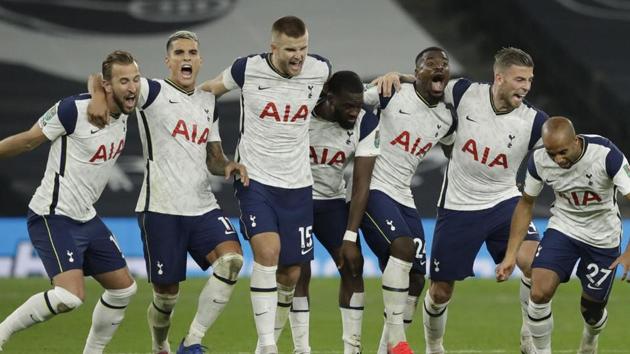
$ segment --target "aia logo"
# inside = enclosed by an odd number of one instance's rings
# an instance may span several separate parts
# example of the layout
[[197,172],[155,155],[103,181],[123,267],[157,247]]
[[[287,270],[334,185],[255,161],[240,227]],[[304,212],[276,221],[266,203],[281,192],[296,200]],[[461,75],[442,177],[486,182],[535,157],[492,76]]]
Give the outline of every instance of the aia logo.
[[115,159],[120,155],[124,148],[125,140],[122,138],[118,144],[111,142],[109,146],[107,146],[104,144],[100,145],[95,153],[88,162],[93,163],[105,162],[110,160]]
[[299,118],[306,122],[309,112],[308,105],[302,105],[294,112],[290,104],[285,105],[281,115],[279,112],[278,108],[274,102],[268,102],[263,109],[259,116],[262,119],[271,118],[278,122],[296,122]]
[[334,152],[324,147],[319,155],[314,147],[310,145],[310,156],[312,164],[324,164],[331,165],[336,164],[343,165],[346,160],[346,154],[342,151],[338,151]]
[[587,206],[594,203],[601,203],[601,197],[596,193],[592,191],[575,191],[571,192],[558,192],[558,196],[565,199],[570,204],[576,206]]
[[403,131],[394,139],[389,143],[392,145],[397,145],[406,152],[408,152],[416,156],[424,156],[432,148],[433,144],[431,141],[420,147],[422,138],[418,137],[412,143],[410,131]]
[[507,157],[503,152],[496,155],[490,160],[491,154],[490,147],[484,147],[480,157],[479,152],[477,146],[477,142],[473,139],[469,139],[464,145],[461,150],[465,153],[469,153],[475,161],[479,161],[480,163],[488,166],[489,167],[498,167],[500,166],[507,170],[508,166]]
[[206,143],[208,139],[209,133],[209,129],[205,127],[199,136],[198,125],[193,123],[191,127],[189,127],[184,120],[180,119],[177,123],[175,127],[172,132],[172,137],[177,137],[177,135],[180,135],[187,140],[200,145]]

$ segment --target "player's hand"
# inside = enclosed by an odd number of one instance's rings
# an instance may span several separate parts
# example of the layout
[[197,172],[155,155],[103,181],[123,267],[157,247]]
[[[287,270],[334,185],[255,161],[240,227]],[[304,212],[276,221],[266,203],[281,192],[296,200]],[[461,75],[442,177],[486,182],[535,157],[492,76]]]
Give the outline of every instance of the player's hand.
[[377,86],[378,93],[385,97],[390,97],[394,93],[392,90],[392,86],[394,87],[395,91],[399,91],[401,87],[401,83],[400,80],[401,74],[397,72],[390,72],[373,80],[370,84]]
[[622,265],[623,267],[622,275],[621,280],[624,281],[630,282],[630,254],[629,252],[625,252],[625,253],[621,255],[613,262],[609,268],[610,270],[614,270],[618,265]]
[[224,172],[225,172],[225,179],[228,180],[232,176],[236,175],[240,175],[241,181],[246,188],[249,184],[249,179],[246,167],[239,163],[233,162],[235,161],[231,161],[226,164]]
[[88,104],[87,110],[88,120],[91,124],[101,129],[105,127],[109,122],[109,111],[106,102],[100,101],[101,100],[92,99]]
[[495,270],[496,278],[497,282],[502,282],[508,279],[513,272],[515,268],[516,263],[515,260],[507,259],[506,257],[501,263],[497,265]]
[[340,250],[340,260],[338,265],[338,269],[342,269],[345,265],[348,267],[353,277],[361,276],[362,271],[362,266],[363,260],[361,252],[356,242],[345,240],[342,243]]

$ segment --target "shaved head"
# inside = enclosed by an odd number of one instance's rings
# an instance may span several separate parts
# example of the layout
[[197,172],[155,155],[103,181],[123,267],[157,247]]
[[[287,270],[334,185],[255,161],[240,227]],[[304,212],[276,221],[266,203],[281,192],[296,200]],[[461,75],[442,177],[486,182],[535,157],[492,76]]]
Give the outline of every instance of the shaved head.
[[572,122],[568,118],[559,116],[551,117],[543,124],[542,131],[542,138],[545,149],[550,157],[562,168],[570,168],[574,162],[578,160],[582,152],[583,144],[581,140],[576,134]]
[[556,117],[551,117],[543,124],[542,131],[542,136],[543,142],[547,141],[552,142],[566,142],[574,140],[576,135],[572,122],[568,118],[560,116],[554,116]]

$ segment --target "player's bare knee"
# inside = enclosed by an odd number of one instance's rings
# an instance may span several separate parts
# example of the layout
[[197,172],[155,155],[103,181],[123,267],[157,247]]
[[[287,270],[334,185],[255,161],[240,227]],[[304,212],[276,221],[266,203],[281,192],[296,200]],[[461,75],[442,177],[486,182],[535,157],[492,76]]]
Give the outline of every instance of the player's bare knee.
[[71,292],[61,287],[57,286],[55,288],[45,293],[45,297],[47,304],[52,311],[56,314],[68,312],[82,305],[83,299]]
[[607,303],[606,301],[602,302],[593,301],[584,297],[581,298],[581,313],[586,323],[592,326],[596,325],[600,321],[604,315],[605,308]]
[[550,302],[552,298],[552,294],[550,292],[546,291],[545,290],[538,287],[532,287],[530,291],[530,299],[533,303],[538,304],[543,304],[548,303]]
[[449,302],[452,296],[454,289],[453,285],[448,282],[444,282],[438,281],[431,284],[429,292],[431,297],[435,303],[440,304]]
[[416,250],[415,245],[411,237],[399,237],[394,240],[391,245],[390,250],[390,254],[394,257],[402,260],[407,262],[411,262],[414,258]]
[[235,283],[237,279],[243,264],[243,256],[235,252],[230,252],[223,255],[216,260],[213,264],[213,273],[218,279],[222,280],[226,280],[231,283]]
[[274,266],[278,264],[279,254],[280,254],[280,250],[273,247],[268,248],[259,248],[254,251],[254,258],[256,262],[262,265],[267,266]]

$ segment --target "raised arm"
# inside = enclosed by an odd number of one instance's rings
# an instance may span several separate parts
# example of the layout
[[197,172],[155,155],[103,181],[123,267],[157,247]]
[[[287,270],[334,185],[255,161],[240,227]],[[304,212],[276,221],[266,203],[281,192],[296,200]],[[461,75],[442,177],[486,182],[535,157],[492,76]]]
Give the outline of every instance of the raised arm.
[[218,76],[211,80],[207,80],[200,85],[200,89],[213,93],[217,98],[229,91],[223,82],[223,73],[220,73]]
[[514,211],[512,218],[507,249],[503,260],[496,268],[496,278],[499,282],[507,280],[513,271],[516,264],[517,253],[520,246],[527,234],[529,224],[532,218],[533,208],[535,201],[535,197],[530,196],[525,193],[523,193]]
[[416,79],[414,75],[410,74],[404,74],[396,72],[390,72],[378,77],[371,81],[370,85],[371,84],[377,87],[378,93],[382,94],[385,97],[389,97],[393,94],[392,87],[397,91],[399,91],[401,87],[401,83],[413,83]]
[[34,149],[48,140],[38,123],[36,123],[28,130],[8,137],[0,141],[0,158],[6,158],[15,156]]
[[110,117],[105,94],[102,83],[102,73],[96,73],[90,75],[88,79],[88,91],[92,97],[88,105],[87,112],[89,122],[97,127],[102,128],[109,124],[109,117]]

